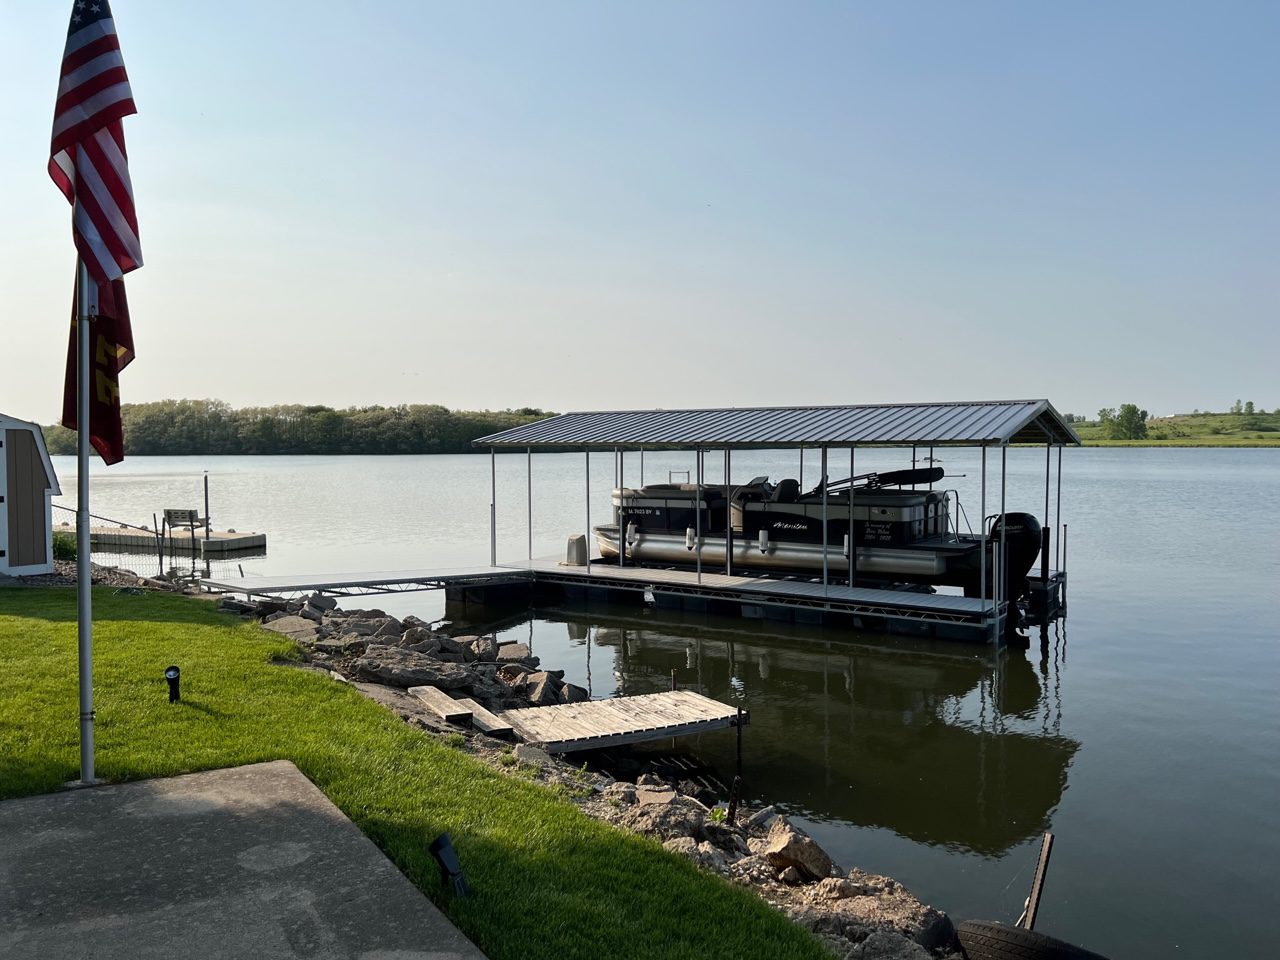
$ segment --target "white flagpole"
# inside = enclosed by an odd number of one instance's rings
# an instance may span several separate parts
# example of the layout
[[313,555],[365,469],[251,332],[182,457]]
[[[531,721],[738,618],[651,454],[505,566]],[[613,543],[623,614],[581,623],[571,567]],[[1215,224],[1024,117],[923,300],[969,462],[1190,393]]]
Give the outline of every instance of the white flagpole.
[[92,619],[89,491],[90,434],[89,411],[90,367],[90,318],[98,315],[97,285],[93,282],[83,261],[77,258],[77,422],[78,444],[77,572],[80,735],[80,782],[86,785],[96,783],[94,759],[94,722],[92,676]]

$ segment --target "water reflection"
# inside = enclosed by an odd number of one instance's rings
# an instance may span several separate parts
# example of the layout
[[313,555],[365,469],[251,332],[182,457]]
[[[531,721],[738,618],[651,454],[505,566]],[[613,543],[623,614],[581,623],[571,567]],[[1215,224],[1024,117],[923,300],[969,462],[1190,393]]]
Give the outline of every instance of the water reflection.
[[[564,656],[584,660],[597,696],[642,694],[669,688],[673,673],[680,685],[751,710],[751,724],[746,730],[744,778],[752,800],[776,804],[805,818],[887,828],[911,840],[996,856],[1046,830],[1065,789],[1068,769],[1080,744],[1061,735],[1062,708],[1057,693],[1066,641],[1061,629],[1051,630],[1048,644],[1029,655],[1017,650],[998,655],[986,648],[859,636],[855,642],[819,630],[789,627],[786,634],[768,632],[767,625],[699,617],[696,622],[659,614],[607,616],[540,610],[539,622],[559,627],[540,631],[538,651],[548,665],[563,666],[548,638],[570,638]],[[727,774],[734,770],[733,737],[707,734],[692,746],[701,758]],[[612,688],[600,681],[612,666]],[[580,674],[584,664],[567,665]]]

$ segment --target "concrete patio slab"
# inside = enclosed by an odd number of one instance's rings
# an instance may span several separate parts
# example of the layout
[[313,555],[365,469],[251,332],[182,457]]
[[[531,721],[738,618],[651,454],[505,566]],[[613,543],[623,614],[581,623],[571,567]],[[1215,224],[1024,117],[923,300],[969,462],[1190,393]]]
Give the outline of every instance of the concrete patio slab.
[[291,762],[279,761],[166,779],[94,788],[0,802],[0,956],[10,960],[175,960],[294,960],[483,960],[483,956]]

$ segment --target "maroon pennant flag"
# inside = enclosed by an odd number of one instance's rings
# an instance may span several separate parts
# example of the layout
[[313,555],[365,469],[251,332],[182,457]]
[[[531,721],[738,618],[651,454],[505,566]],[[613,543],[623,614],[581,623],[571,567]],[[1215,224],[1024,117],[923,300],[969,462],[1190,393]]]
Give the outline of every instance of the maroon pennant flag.
[[[98,316],[90,325],[90,441],[108,465],[124,459],[118,383],[119,372],[133,359],[134,350],[122,276],[143,264],[121,119],[136,112],[108,0],[74,0],[62,65],[53,128],[48,173],[73,206],[73,239],[97,292]],[[63,425],[76,429],[77,326],[74,308],[64,393]]]

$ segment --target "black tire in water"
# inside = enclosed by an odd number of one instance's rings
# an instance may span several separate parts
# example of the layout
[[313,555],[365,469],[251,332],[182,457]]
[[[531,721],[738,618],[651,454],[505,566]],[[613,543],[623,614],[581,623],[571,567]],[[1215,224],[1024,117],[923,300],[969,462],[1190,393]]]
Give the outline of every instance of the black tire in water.
[[956,924],[957,937],[968,960],[1107,960],[1100,955],[1046,935],[995,922],[968,920]]

